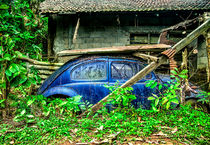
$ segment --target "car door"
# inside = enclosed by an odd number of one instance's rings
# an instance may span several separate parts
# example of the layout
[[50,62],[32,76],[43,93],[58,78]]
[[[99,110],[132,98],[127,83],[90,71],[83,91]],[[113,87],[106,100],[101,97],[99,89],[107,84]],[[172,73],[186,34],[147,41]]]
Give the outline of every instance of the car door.
[[[109,69],[110,67],[109,76],[109,83],[110,85],[114,85],[116,81],[119,81],[119,85],[121,85],[131,78],[133,76],[142,69],[145,67],[139,62],[135,60],[123,59],[109,59]],[[151,73],[144,78],[132,86],[133,88],[133,92],[137,98],[137,99],[132,102],[135,107],[140,107],[145,108],[143,109],[149,108],[150,105],[148,99],[147,101],[148,96],[150,96],[152,92],[150,88],[145,87],[145,81],[149,79],[154,79],[154,77]]]
[[108,63],[106,58],[99,58],[92,60],[88,60],[84,62],[82,62],[72,67],[70,71],[69,70],[70,80],[70,84],[69,82],[68,86],[75,90],[78,94],[82,96],[82,100],[85,102],[87,101],[92,104],[95,104],[108,94],[108,90],[104,87],[104,84],[108,82]]

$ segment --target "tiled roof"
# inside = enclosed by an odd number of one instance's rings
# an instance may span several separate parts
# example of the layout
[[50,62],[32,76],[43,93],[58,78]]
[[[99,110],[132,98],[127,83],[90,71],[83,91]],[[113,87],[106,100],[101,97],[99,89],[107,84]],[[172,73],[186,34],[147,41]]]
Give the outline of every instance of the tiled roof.
[[127,11],[151,11],[172,10],[210,10],[210,0],[46,0],[40,4],[40,9],[41,13],[61,13],[82,12],[113,12],[122,11],[120,12]]

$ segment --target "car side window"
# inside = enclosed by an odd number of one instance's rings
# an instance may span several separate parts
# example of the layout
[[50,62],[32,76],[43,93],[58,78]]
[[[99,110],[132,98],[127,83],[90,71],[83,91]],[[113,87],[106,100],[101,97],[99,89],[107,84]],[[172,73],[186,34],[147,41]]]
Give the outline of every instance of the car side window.
[[[145,66],[141,65],[143,64],[138,63],[138,72],[142,70]],[[152,74],[150,73],[148,74],[143,78],[148,80],[152,78]]]
[[114,79],[128,79],[135,75],[136,74],[138,69],[137,70],[137,66],[136,63],[126,62],[112,62],[111,65],[111,77]]
[[71,79],[74,80],[82,80],[86,81],[87,79],[87,81],[96,80],[102,80],[106,79],[106,62],[102,61],[98,62],[94,62],[82,64],[74,68],[71,72]]

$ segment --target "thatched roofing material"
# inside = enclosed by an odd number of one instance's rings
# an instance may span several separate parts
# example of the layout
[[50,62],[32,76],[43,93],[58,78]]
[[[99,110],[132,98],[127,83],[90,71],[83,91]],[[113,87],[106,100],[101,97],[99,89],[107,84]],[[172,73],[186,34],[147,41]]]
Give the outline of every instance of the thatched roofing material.
[[62,13],[83,12],[123,12],[132,11],[151,11],[172,10],[210,10],[210,1],[208,0],[45,0],[45,1],[41,3],[40,8],[41,13]]

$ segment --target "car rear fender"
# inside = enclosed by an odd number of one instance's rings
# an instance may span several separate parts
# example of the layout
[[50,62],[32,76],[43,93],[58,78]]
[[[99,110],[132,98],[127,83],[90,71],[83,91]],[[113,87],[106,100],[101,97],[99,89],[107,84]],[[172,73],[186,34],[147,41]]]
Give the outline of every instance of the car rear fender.
[[60,86],[56,86],[58,87],[55,87],[48,89],[44,92],[41,94],[46,97],[57,95],[62,95],[66,96],[73,97],[78,95],[74,90],[68,87]]

